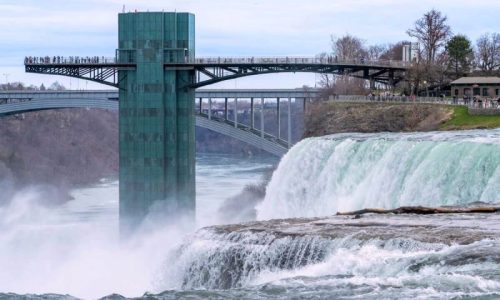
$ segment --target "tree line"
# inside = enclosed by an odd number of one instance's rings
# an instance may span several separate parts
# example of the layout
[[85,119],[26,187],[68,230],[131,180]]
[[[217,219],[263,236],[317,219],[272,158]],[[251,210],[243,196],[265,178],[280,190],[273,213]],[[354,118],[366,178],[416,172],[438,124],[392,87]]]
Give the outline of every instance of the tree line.
[[0,84],[0,91],[41,91],[50,90],[57,91],[66,90],[66,87],[58,82],[57,80],[47,87],[42,83],[40,86],[31,85],[27,85],[21,82],[13,82],[4,84]]
[[[442,87],[454,80],[463,76],[500,76],[500,33],[483,33],[474,43],[466,35],[459,33],[454,34],[448,23],[448,17],[439,11],[432,9],[419,18],[406,32],[408,36],[418,42],[417,59],[413,61],[411,67],[405,75],[406,84],[399,83],[398,90],[408,95],[417,93],[424,88]],[[365,58],[369,60],[403,60],[403,46],[410,43],[409,39],[392,44],[384,44],[368,45],[362,38],[349,34],[340,37],[331,36],[331,52],[319,55],[333,55],[341,59],[354,59]],[[336,76],[323,74],[318,84],[329,94],[361,94],[370,92],[365,80],[346,76]]]

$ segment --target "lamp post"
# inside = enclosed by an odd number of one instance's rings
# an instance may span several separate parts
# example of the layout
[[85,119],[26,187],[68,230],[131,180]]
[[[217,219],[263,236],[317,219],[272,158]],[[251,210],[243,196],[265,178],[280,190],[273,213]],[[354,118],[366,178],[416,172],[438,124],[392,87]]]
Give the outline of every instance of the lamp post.
[[428,94],[428,90],[427,81],[424,80],[423,83],[426,89],[426,97],[430,96]]

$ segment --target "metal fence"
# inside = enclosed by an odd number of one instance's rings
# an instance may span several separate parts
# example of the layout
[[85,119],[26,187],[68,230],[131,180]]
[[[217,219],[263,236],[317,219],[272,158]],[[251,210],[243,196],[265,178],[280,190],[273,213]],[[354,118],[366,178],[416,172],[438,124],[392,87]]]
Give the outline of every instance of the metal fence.
[[408,62],[392,60],[370,60],[361,58],[359,59],[339,59],[331,56],[319,57],[300,57],[287,56],[283,57],[200,57],[189,61],[189,63],[200,64],[307,64],[338,65],[373,65],[406,68],[412,65]]
[[64,65],[71,64],[115,64],[117,61],[115,57],[93,56],[89,57],[89,56],[82,57],[78,56],[71,56],[67,57],[59,56],[46,56],[38,57],[30,56],[25,58],[24,63],[27,65],[46,65],[51,64],[49,65],[66,64]]
[[[361,58],[357,59],[340,59],[331,56],[317,57],[301,57],[286,56],[282,57],[201,57],[193,59],[186,57],[183,63],[188,64],[254,64],[258,65],[267,64],[301,64],[324,65],[339,65],[380,66],[398,68],[407,68],[411,66],[411,63],[402,61],[390,60],[370,60]],[[31,65],[42,64],[40,65],[53,64],[113,64],[119,62],[116,57],[93,56],[89,57],[73,56],[66,57],[60,56],[30,56],[25,58],[24,63]],[[170,62],[173,64],[179,64],[179,62]]]
[[500,109],[500,99],[472,99],[433,97],[418,97],[406,96],[384,95],[365,96],[361,95],[336,95],[329,97],[328,101],[349,102],[387,102],[410,103],[421,103],[466,106],[470,108],[481,109]]

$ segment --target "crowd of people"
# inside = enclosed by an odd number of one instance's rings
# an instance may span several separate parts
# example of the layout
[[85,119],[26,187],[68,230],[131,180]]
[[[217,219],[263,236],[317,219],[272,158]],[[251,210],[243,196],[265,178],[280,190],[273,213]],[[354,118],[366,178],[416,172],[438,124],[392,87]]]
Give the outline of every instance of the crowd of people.
[[465,97],[461,99],[457,97],[453,97],[453,104],[462,104],[470,107],[477,108],[495,108],[500,109],[500,97],[496,98],[489,98],[476,96],[472,97],[466,96]]
[[484,98],[479,97],[467,98],[468,97],[462,98],[453,97],[455,98],[446,97],[443,95],[436,97],[423,97],[414,95],[396,94],[387,92],[377,93],[371,92],[365,96],[353,95],[341,95],[333,94],[329,96],[329,100],[352,101],[371,101],[378,102],[376,101],[385,102],[403,102],[438,103],[445,104],[464,105],[471,108],[490,109],[500,109],[500,97],[496,98]]
[[71,56],[67,57],[57,56],[49,57],[51,56],[39,57],[27,56],[29,57],[25,57],[25,64],[55,64],[68,63],[72,64],[87,63],[91,64],[96,63],[103,63],[107,62],[106,57],[92,56],[93,57],[85,56],[87,57]]

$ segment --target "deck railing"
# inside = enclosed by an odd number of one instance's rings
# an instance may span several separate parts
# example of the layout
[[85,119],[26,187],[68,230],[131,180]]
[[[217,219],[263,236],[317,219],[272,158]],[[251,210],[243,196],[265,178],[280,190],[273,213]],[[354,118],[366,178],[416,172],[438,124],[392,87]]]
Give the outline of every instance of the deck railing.
[[[315,57],[303,57],[285,56],[283,57],[211,57],[187,58],[183,61],[179,62],[166,62],[166,64],[184,64],[207,65],[214,64],[218,65],[223,64],[238,65],[245,64],[243,65],[287,64],[320,65],[373,66],[383,66],[397,68],[408,68],[412,64],[408,62],[393,60],[370,60],[362,58],[356,59],[339,59],[333,56]],[[30,56],[25,58],[24,63],[27,65],[41,65],[76,64],[111,64],[126,62],[114,57],[94,56],[90,57],[72,56],[65,57],[61,56]]]
[[27,65],[52,65],[65,64],[63,65],[72,64],[76,65],[81,64],[115,64],[117,61],[115,57],[94,56],[90,57],[86,56],[85,57],[75,56],[70,56],[66,57],[60,56],[46,56],[38,57],[31,56],[25,57],[24,64]]
[[469,99],[444,97],[419,97],[407,96],[385,95],[378,96],[378,95],[369,96],[357,95],[337,95],[328,97],[328,101],[349,102],[374,102],[372,103],[381,102],[389,102],[412,103],[444,104],[447,105],[459,105],[466,106],[470,108],[481,109],[500,109],[500,98],[483,98]]

